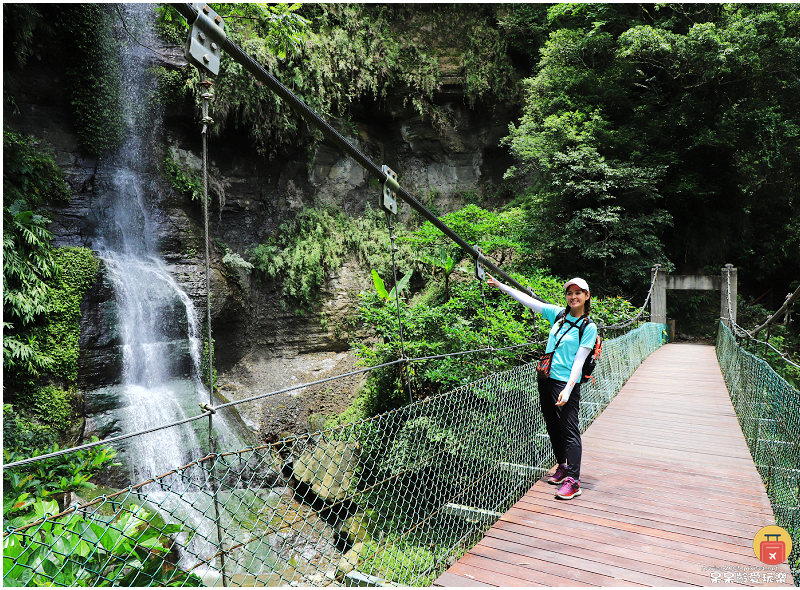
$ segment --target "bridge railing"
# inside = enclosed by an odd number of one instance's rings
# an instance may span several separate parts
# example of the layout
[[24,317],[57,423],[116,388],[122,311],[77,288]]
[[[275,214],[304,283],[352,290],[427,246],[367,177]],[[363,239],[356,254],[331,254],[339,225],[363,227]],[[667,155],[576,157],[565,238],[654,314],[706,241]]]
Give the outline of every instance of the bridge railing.
[[[481,537],[555,462],[537,403],[535,363],[529,363],[367,420],[240,451],[210,455],[151,480],[4,533],[4,584],[9,585],[337,585],[428,585]],[[624,335],[605,342],[603,356],[591,381],[582,388],[580,414],[582,430],[588,427],[644,359],[666,341],[665,325],[646,323]]]
[[[777,525],[786,529],[795,540],[800,539],[800,426],[800,392],[775,372],[766,361],[744,350],[737,342],[731,330],[721,322],[719,327],[716,349],[720,367],[728,389],[735,411],[755,465],[763,480],[770,500]],[[800,581],[800,542],[794,542],[789,562],[794,579]]]

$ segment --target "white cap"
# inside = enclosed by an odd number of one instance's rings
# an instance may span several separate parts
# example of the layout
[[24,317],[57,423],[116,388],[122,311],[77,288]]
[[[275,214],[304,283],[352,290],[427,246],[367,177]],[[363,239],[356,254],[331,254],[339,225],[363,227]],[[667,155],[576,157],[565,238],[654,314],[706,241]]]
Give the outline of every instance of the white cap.
[[588,292],[590,291],[587,283],[584,279],[576,277],[568,281],[564,284],[565,292],[570,285],[575,285],[584,290]]

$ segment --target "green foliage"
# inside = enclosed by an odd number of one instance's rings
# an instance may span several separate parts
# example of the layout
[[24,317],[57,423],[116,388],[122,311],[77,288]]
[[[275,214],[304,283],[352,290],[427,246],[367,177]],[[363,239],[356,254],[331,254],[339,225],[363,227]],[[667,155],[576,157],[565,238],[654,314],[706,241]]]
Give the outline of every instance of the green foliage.
[[56,277],[49,281],[48,288],[49,308],[45,324],[41,328],[41,340],[46,351],[54,361],[48,370],[60,380],[72,383],[77,380],[81,313],[80,306],[84,295],[94,282],[99,266],[98,261],[88,248],[80,247],[53,248],[53,257],[58,269]]
[[203,181],[201,175],[195,171],[183,169],[178,162],[168,156],[163,159],[163,170],[165,178],[167,179],[175,190],[192,200],[197,200],[202,201],[203,189]]
[[[439,293],[434,284],[432,296],[423,294],[408,304],[401,300],[400,306],[406,355],[413,358],[453,353],[486,348],[490,342],[494,349],[546,340],[550,326],[530,310],[494,289],[487,291],[485,309],[479,281],[470,279],[453,282],[450,299],[436,297]],[[501,352],[479,353],[414,363],[408,371],[414,397],[420,399],[455,388],[489,374],[507,369],[534,358],[537,347],[522,347]],[[388,301],[376,293],[361,293],[360,320],[374,330],[378,342],[353,343],[353,350],[366,366],[372,366],[396,360],[400,357],[400,340],[396,307],[393,299]],[[401,365],[374,370],[348,416],[352,418],[371,416],[395,408],[409,401]],[[631,318],[638,312],[628,301],[615,297],[604,299],[593,298],[592,316],[600,324],[611,324]],[[527,277],[512,272],[514,279],[558,305],[563,301],[563,281],[538,273]]]
[[49,202],[64,202],[70,193],[62,174],[49,154],[40,151],[32,141],[7,130],[4,134],[4,340],[3,344],[4,370],[4,390],[15,401],[20,417],[5,429],[5,442],[23,434],[15,432],[15,427],[34,434],[40,445],[48,445],[70,426],[73,416],[71,392],[51,384],[42,385],[48,379],[68,388],[77,380],[80,326],[80,303],[85,292],[92,285],[99,264],[87,248],[51,248],[50,241],[52,236],[46,228],[49,219],[38,208]]
[[79,145],[84,152],[91,155],[101,155],[120,147],[126,130],[121,107],[122,94],[118,48],[113,32],[118,15],[111,4],[85,4],[78,10],[63,8],[57,16],[62,37],[72,58],[66,73],[67,86],[73,108],[73,114]]
[[[525,211],[518,207],[512,207],[500,212],[496,212],[481,208],[473,203],[463,208],[441,217],[442,221],[468,243],[479,246],[486,257],[494,259],[496,264],[520,268],[531,262],[530,257],[534,254],[526,245],[528,230]],[[423,258],[441,258],[439,247],[446,247],[445,259],[459,260],[465,256],[443,233],[427,220],[416,232],[401,234],[398,238],[398,243],[409,246],[415,251],[422,253]],[[432,264],[440,266],[437,262]]]
[[[363,99],[381,100],[400,88],[413,110],[427,117],[439,130],[453,125],[449,111],[433,102],[433,95],[443,80],[444,64],[454,64],[444,74],[463,80],[470,101],[494,99],[515,100],[519,97],[515,70],[507,51],[506,37],[498,27],[495,8],[451,5],[420,6],[343,4],[313,5],[215,4],[215,8],[225,20],[227,34],[325,119],[348,118],[352,105]],[[223,53],[220,75],[216,78],[213,134],[227,128],[246,129],[260,154],[273,158],[282,147],[305,139],[301,119],[288,105]],[[184,42],[181,20],[169,6],[159,9],[160,28],[169,38]],[[186,88],[193,92],[199,109],[200,101],[197,73],[193,72]],[[406,24],[398,35],[397,22]]]
[[[440,268],[445,279],[445,290],[447,298],[449,298],[449,284],[450,276],[455,269],[456,261],[443,245],[439,245],[437,256],[423,255],[418,260],[424,264],[430,264],[435,276],[435,269]],[[469,272],[465,269],[461,268],[462,271]]]
[[372,575],[391,581],[400,586],[412,585],[417,586],[425,586],[432,583],[433,578],[420,580],[416,575],[420,572],[434,571],[435,565],[447,557],[447,551],[443,548],[428,548],[400,539],[387,538],[381,542],[366,539],[359,557],[365,561],[359,565],[359,570],[368,575]]
[[541,38],[542,26],[550,31],[534,76],[525,81],[527,94],[520,124],[511,127],[508,144],[521,165],[508,175],[532,174],[527,201],[536,233],[530,243],[547,265],[568,274],[579,273],[607,289],[618,286],[618,277],[627,287],[644,286],[646,271],[655,261],[669,266],[679,261],[689,274],[707,265],[719,266],[732,261],[749,280],[773,282],[793,273],[800,251],[793,237],[798,226],[797,194],[800,154],[800,79],[790,74],[800,66],[800,21],[796,5],[683,5],[561,4],[548,7],[546,21],[533,9],[509,11],[508,24]]
[[[383,229],[385,222],[379,213],[369,208],[361,218],[352,218],[342,212],[320,208],[302,209],[294,220],[284,222],[265,244],[256,245],[250,252],[250,261],[265,277],[282,282],[282,294],[296,302],[298,309],[308,311],[309,307],[319,300],[320,292],[329,274],[337,270],[350,259],[357,259],[364,267],[376,269],[385,276],[391,267],[391,258],[388,231]],[[399,256],[401,261],[411,259],[408,248],[400,250]]]
[[69,426],[74,413],[72,406],[72,394],[68,391],[56,387],[52,385],[41,387],[35,387],[22,390],[17,397],[17,404],[25,408],[34,420],[45,428],[54,431],[66,430]]
[[375,289],[379,297],[388,302],[394,302],[398,296],[402,297],[402,293],[406,288],[413,273],[413,270],[404,275],[400,281],[394,286],[390,292],[387,292],[384,282],[380,277],[376,271],[373,268],[371,272]]
[[[85,586],[199,586],[202,582],[197,576],[174,568],[165,559],[171,545],[169,535],[181,532],[180,525],[169,525],[157,528],[148,525],[153,516],[143,508],[132,504],[111,522],[102,524],[74,513],[63,520],[47,520],[19,533],[13,533],[4,539],[4,583],[10,585],[51,585],[68,587]],[[30,516],[16,521],[16,527],[36,522],[47,515],[53,515],[57,510],[55,503],[41,500],[34,504]]]
[[49,154],[39,150],[33,141],[11,131],[4,131],[3,168],[3,362],[5,375],[19,371],[32,375],[38,375],[52,365],[52,359],[43,349],[31,328],[49,309],[47,281],[55,277],[59,271],[50,246],[52,235],[47,229],[48,219],[37,210],[44,202],[62,202],[70,195],[63,174]]
[[229,268],[233,270],[240,269],[249,274],[254,267],[254,265],[246,260],[240,255],[232,250],[224,243],[221,240],[217,239],[217,244],[223,252],[223,263]]
[[[64,510],[69,493],[90,490],[96,487],[88,480],[99,472],[115,463],[116,452],[109,446],[99,446],[34,462],[20,468],[10,468],[3,471],[3,489],[4,527],[8,525],[7,519],[23,518],[30,513],[30,506],[37,499],[55,498]],[[42,429],[28,422],[10,405],[3,405],[4,444],[4,462],[8,463],[59,451],[58,443],[43,444],[46,439]],[[62,407],[55,410],[69,412],[69,408]]]

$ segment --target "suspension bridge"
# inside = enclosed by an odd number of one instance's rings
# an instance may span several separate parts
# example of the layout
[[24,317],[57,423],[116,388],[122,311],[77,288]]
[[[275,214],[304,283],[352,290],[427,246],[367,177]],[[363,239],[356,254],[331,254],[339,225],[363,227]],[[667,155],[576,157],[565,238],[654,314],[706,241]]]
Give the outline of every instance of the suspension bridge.
[[562,502],[553,497],[552,487],[541,479],[493,525],[484,538],[434,583],[441,586],[516,586],[639,585],[654,586],[711,585],[715,579],[750,585],[784,585],[793,583],[787,563],[768,570],[753,552],[753,539],[762,527],[775,524],[769,498],[741,431],[712,347],[693,344],[668,344],[653,352],[622,388],[619,394],[583,435],[584,454],[582,486],[585,491],[577,502]]
[[[5,585],[354,586],[713,585],[791,585],[796,583],[800,536],[786,563],[768,567],[756,559],[752,541],[762,527],[775,524],[798,533],[800,395],[765,363],[745,349],[754,336],[735,323],[735,291],[730,268],[721,278],[723,303],[716,347],[668,344],[656,266],[647,299],[636,317],[604,329],[604,353],[593,378],[581,391],[580,422],[584,435],[583,496],[568,502],[557,501],[543,478],[555,463],[538,406],[535,363],[529,362],[371,418],[246,449],[218,452],[210,439],[208,455],[136,485],[58,510],[52,505],[5,530],[3,580]],[[395,213],[397,194],[474,258],[479,278],[484,266],[519,289],[528,291],[446,226],[403,189],[391,169],[376,166],[229,39],[208,6],[177,5],[188,21],[207,27],[199,37],[230,54],[383,183],[381,205],[389,216]],[[111,445],[161,429],[207,419],[232,406],[343,377],[401,365],[404,377],[415,363],[457,355],[499,353],[488,341],[486,348],[417,359],[407,359],[402,348],[402,322],[399,314],[401,346],[398,360],[321,381],[218,405],[202,404],[202,413],[185,420],[3,465],[5,471],[23,476],[28,466],[99,445]],[[198,47],[194,64],[208,63],[208,47]],[[208,124],[208,91],[204,94],[203,125]],[[652,294],[651,321],[643,321]]]

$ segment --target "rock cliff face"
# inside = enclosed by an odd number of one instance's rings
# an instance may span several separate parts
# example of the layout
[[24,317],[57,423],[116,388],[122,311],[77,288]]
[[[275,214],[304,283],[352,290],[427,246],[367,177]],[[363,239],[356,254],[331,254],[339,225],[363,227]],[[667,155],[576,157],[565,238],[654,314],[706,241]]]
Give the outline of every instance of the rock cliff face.
[[[372,286],[370,277],[351,262],[328,277],[320,308],[300,318],[281,306],[280,285],[226,267],[217,240],[242,256],[253,245],[265,242],[284,220],[293,218],[300,209],[319,203],[332,204],[353,215],[361,215],[367,202],[376,205],[379,188],[361,167],[329,145],[319,145],[310,156],[304,146],[268,162],[257,156],[241,133],[232,131],[209,143],[212,205],[210,213],[211,243],[212,322],[222,394],[241,398],[313,376],[314,359],[335,359],[326,371],[353,364],[346,352],[351,335],[340,329],[358,291]],[[421,201],[433,204],[441,213],[458,208],[467,197],[478,200],[490,193],[510,163],[508,154],[498,146],[514,113],[505,105],[479,105],[469,108],[458,86],[445,87],[435,99],[452,113],[453,127],[440,135],[424,117],[404,106],[402,95],[378,104],[362,104],[353,109],[352,122],[357,133],[350,139],[378,164],[386,163],[400,173],[400,182]],[[56,209],[52,228],[55,245],[89,245],[98,219],[97,201],[104,182],[96,159],[84,157],[79,151],[61,75],[44,64],[31,64],[17,99],[20,112],[5,116],[5,125],[38,138],[54,151],[74,194],[70,205]],[[160,181],[153,199],[158,209],[158,243],[169,270],[205,318],[205,292],[203,224],[200,204],[174,192],[166,181]],[[90,390],[118,382],[121,365],[114,313],[113,288],[101,268],[96,283],[83,300],[80,388]],[[308,415],[324,406],[329,413],[347,408],[350,385],[337,402],[294,395],[291,414],[266,414],[250,409],[248,424],[267,439],[287,430],[304,430]],[[164,144],[152,147],[188,168],[200,169],[200,131],[191,112],[178,110],[166,112]],[[411,208],[401,206],[400,219],[408,218]],[[163,49],[177,61],[178,48]],[[304,364],[291,360],[303,356],[313,359]],[[323,312],[328,322],[319,322]]]

